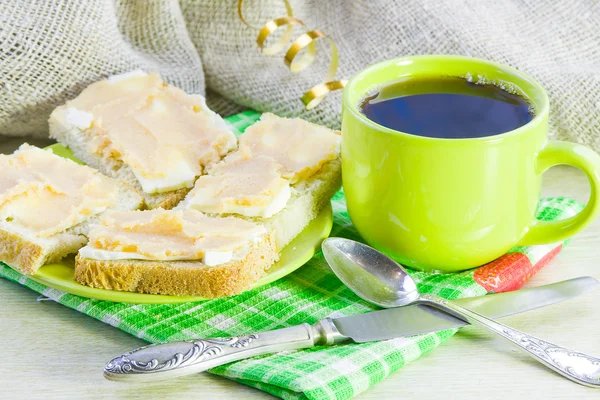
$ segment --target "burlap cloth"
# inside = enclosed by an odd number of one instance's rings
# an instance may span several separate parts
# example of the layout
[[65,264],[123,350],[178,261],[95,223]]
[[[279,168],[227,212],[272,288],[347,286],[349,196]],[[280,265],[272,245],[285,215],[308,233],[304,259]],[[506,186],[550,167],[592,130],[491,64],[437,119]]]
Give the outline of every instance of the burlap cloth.
[[[47,136],[47,117],[54,107],[75,96],[88,84],[107,75],[140,68],[147,71],[159,71],[167,81],[190,92],[208,94],[209,104],[219,113],[230,114],[242,108],[273,112],[283,116],[299,116],[335,128],[340,124],[340,93],[335,93],[314,110],[305,112],[300,99],[305,90],[322,81],[328,66],[329,52],[326,42],[319,45],[317,61],[306,71],[293,75],[283,63],[283,56],[266,56],[257,49],[255,41],[257,32],[243,25],[236,14],[236,0],[158,0],[154,1],[134,0],[113,1],[105,0],[1,0],[0,5],[0,134],[14,136],[33,135],[39,137]],[[290,0],[295,13],[310,29],[319,29],[332,37],[340,48],[339,78],[348,78],[366,66],[381,60],[405,55],[435,53],[476,56],[512,65],[533,76],[546,87],[552,100],[551,129],[554,137],[586,143],[600,151],[600,2],[579,0],[480,0],[310,1]],[[245,9],[247,20],[257,25],[286,13],[281,0],[248,0]]]

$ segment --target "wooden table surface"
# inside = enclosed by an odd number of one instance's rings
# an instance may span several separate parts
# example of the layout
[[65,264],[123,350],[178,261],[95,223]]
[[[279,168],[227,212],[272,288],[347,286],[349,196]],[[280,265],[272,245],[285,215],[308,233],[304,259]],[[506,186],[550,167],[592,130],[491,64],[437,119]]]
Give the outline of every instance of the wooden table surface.
[[[102,377],[102,368],[105,362],[115,356],[144,344],[144,342],[112,327],[51,301],[36,302],[38,294],[17,284],[0,279],[0,333],[2,340],[0,347],[0,399],[62,398],[71,400],[83,398],[104,399],[124,398],[129,399],[230,399],[234,398],[255,399],[272,397],[263,392],[205,373],[176,380],[151,384],[126,384],[107,381]],[[358,397],[358,399],[491,399],[600,399],[600,391],[580,386],[564,379],[531,360],[501,339],[497,339],[477,328],[467,327],[432,352],[406,366]],[[600,290],[570,301],[502,320],[516,328],[570,348],[600,356]],[[573,240],[566,249],[526,285],[533,286],[584,275],[600,277],[600,219]],[[546,196],[567,195],[586,202],[589,190],[585,177],[576,170],[566,167],[555,167],[545,175],[544,192]]]

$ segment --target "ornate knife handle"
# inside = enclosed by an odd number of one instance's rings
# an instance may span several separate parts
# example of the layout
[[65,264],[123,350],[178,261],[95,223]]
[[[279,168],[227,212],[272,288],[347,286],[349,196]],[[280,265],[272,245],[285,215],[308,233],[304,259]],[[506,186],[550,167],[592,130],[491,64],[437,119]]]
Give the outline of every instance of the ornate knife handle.
[[542,340],[504,325],[461,306],[455,303],[433,295],[421,295],[419,301],[447,312],[474,325],[483,327],[501,336],[517,345],[528,354],[549,368],[569,379],[586,386],[600,388],[600,359],[586,354],[570,350]]
[[109,380],[152,381],[178,377],[201,372],[223,364],[259,355],[313,347],[317,345],[333,345],[350,339],[340,334],[330,318],[326,318],[313,326],[304,324],[288,328],[245,336],[226,338],[204,339],[149,345],[124,354],[115,358],[106,364],[104,368],[104,376]]

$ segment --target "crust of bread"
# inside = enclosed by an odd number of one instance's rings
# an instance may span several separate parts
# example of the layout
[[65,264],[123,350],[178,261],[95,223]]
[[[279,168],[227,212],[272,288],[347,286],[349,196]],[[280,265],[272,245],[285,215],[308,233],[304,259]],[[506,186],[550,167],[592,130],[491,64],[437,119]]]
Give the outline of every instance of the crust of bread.
[[313,176],[306,181],[300,183],[294,186],[293,191],[293,197],[282,211],[267,219],[261,221],[269,230],[274,232],[275,236],[275,240],[280,250],[286,246],[297,236],[301,233],[312,220],[318,216],[321,211],[330,201],[333,196],[340,188],[342,183],[341,174],[341,159],[336,159],[327,163]]
[[89,138],[86,134],[66,121],[65,114],[66,106],[64,105],[56,108],[52,113],[49,119],[49,128],[50,136],[69,148],[77,158],[87,165],[96,169],[108,176],[124,182],[134,188],[144,201],[144,208],[149,209],[163,208],[164,209],[172,209],[184,198],[191,188],[185,188],[163,193],[151,194],[145,193],[130,167],[119,160],[115,159],[106,159],[88,151]]
[[15,269],[25,274],[32,274],[43,265],[46,259],[46,252],[43,245],[30,241],[16,234],[0,229],[0,259]]
[[151,209],[162,208],[166,210],[169,210],[173,208],[183,200],[187,194],[191,189],[185,188],[162,194],[156,195],[151,195],[147,194],[142,191],[140,185],[139,191],[142,195],[144,199],[144,204],[146,209]]
[[37,270],[45,264],[58,261],[67,255],[74,253],[86,243],[87,239],[83,236],[71,233],[63,233],[49,239],[36,240],[27,238],[19,234],[0,229],[0,260],[23,274],[30,275],[34,274]]
[[105,289],[153,294],[181,296],[198,296],[206,298],[213,298],[231,296],[244,292],[252,287],[279,258],[275,244],[269,235],[264,240],[254,245],[245,258],[221,265],[209,267],[200,262],[188,261],[165,262],[140,260],[125,260],[103,261],[81,258],[78,254],[75,264],[75,280],[84,285]]

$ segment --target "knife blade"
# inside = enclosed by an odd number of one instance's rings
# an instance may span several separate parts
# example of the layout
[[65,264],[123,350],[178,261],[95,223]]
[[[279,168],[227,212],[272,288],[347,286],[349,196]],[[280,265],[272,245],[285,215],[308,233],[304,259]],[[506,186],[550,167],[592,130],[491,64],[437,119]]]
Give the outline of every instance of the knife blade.
[[[407,336],[456,328],[469,324],[437,309],[421,305],[390,309],[334,319],[333,323],[342,335],[350,337],[354,341],[359,343],[373,341],[386,340],[401,336]],[[454,302],[490,318],[501,318],[553,304],[593,291],[600,286],[599,281],[592,277],[581,277],[538,287],[471,298],[456,299]]]
[[[105,365],[104,375],[107,379],[126,381],[155,381],[193,374],[227,363],[263,354],[308,348],[318,345],[332,345],[349,341],[362,342],[382,340],[454,328],[467,325],[464,321],[426,306],[415,305],[398,308],[381,310],[352,316],[324,319],[313,325],[305,324],[277,330],[229,338],[201,339],[150,345],[131,351],[113,359]],[[457,300],[462,305],[491,318],[498,318],[516,314],[564,301],[592,291],[600,287],[600,283],[593,277],[581,277],[544,286],[500,294]]]

